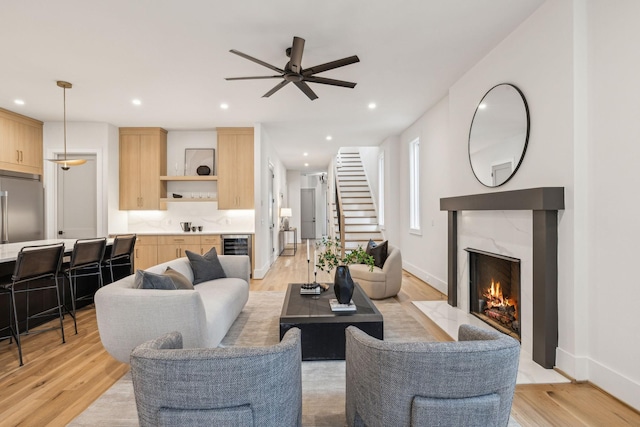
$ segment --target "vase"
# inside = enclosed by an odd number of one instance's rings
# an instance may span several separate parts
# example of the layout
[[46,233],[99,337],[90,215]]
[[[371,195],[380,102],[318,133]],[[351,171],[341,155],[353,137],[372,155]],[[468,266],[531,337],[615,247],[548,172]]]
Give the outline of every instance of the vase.
[[340,304],[349,304],[351,300],[353,294],[354,288],[354,283],[351,277],[349,269],[347,265],[336,266],[336,270],[334,280],[334,291],[337,299]]

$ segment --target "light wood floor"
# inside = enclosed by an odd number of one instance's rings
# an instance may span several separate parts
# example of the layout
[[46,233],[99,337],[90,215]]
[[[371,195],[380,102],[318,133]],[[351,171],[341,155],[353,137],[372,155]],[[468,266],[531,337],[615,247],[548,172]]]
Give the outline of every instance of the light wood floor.
[[[7,340],[0,342],[0,426],[64,426],[87,407],[123,375],[128,371],[128,365],[120,363],[106,353],[99,339],[94,308],[88,307],[78,313],[79,334],[74,336],[72,320],[67,316],[65,323],[67,342],[62,345],[59,331],[52,331],[23,338],[24,367],[18,367],[16,344],[9,345]],[[517,385],[513,408],[514,417],[524,426],[640,426],[640,414],[589,384]],[[284,291],[288,282],[305,282],[307,277],[306,249],[301,246],[295,257],[279,257],[263,280],[252,280],[251,291]],[[445,299],[443,295],[409,274],[404,272],[402,290],[396,298],[408,313],[440,340],[451,339],[412,305],[412,301]],[[320,272],[318,280],[328,281],[329,277]],[[4,307],[0,313],[6,314]]]

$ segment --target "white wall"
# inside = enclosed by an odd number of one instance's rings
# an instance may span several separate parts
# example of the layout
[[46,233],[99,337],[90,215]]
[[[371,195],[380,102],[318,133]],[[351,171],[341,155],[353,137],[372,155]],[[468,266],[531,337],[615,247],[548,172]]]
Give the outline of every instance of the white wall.
[[299,171],[287,170],[286,177],[287,175],[287,184],[286,201],[284,207],[288,207],[292,209],[292,216],[289,221],[290,227],[294,227],[298,229],[297,238],[299,244],[301,241],[301,231],[300,227],[301,223],[301,201],[300,197],[301,181],[301,176]]
[[399,176],[400,166],[400,140],[398,136],[390,136],[384,140],[380,146],[380,152],[384,152],[385,160],[385,175],[384,190],[385,202],[384,207],[385,223],[383,229],[383,234],[385,239],[390,241],[391,244],[397,247],[401,247],[402,235],[400,232],[400,213],[402,210],[400,204],[401,181]]
[[[577,379],[590,381],[636,408],[640,408],[640,343],[632,337],[640,325],[640,317],[632,313],[640,299],[640,286],[628,276],[637,256],[637,238],[640,234],[640,227],[634,217],[640,206],[637,190],[640,129],[636,123],[640,113],[640,88],[636,75],[640,65],[640,54],[631,41],[640,39],[640,29],[635,18],[640,15],[640,2],[621,0],[614,5],[600,0],[549,0],[451,87],[448,96],[428,111],[400,136],[400,158],[397,168],[388,175],[398,178],[400,212],[397,218],[405,268],[438,287],[446,282],[446,213],[439,211],[439,199],[443,197],[548,186],[565,187],[565,210],[559,213],[559,290],[559,346],[557,352],[557,366]],[[528,102],[531,116],[531,129],[528,149],[518,174],[501,188],[488,189],[476,180],[469,166],[467,148],[469,126],[477,104],[488,89],[503,81],[521,88]],[[422,236],[410,234],[408,228],[408,144],[415,136],[421,139]],[[462,213],[459,221],[467,236],[478,238],[483,227],[503,227],[501,220],[513,227],[513,233],[530,232],[528,218],[517,213]],[[612,311],[602,308],[611,303],[621,305]],[[514,235],[505,239],[516,242],[523,239]]]
[[[449,139],[449,101],[445,97],[399,136],[398,170],[389,174],[389,178],[400,182],[399,191],[400,218],[398,219],[404,268],[445,294],[447,287],[447,214],[439,209],[439,198],[451,196],[449,184],[461,170],[469,166],[459,159],[451,159],[451,145]],[[417,138],[420,139],[420,216],[421,234],[411,233],[409,229],[409,143]]]
[[[254,279],[260,279],[264,277],[274,259],[274,254],[280,254],[279,239],[278,240],[279,221],[280,195],[286,191],[286,170],[283,166],[274,148],[268,133],[263,125],[255,124],[256,144],[261,150],[256,151],[256,167],[255,172],[256,176],[255,207],[256,217],[255,228],[256,232],[255,239],[255,260]],[[269,219],[269,196],[270,170],[269,165],[273,165],[274,173],[274,184],[273,195],[275,199],[274,210],[274,223],[272,229]],[[270,242],[273,237],[273,252]]]
[[[117,128],[107,123],[89,122],[67,122],[67,152],[75,154],[96,154],[96,170],[98,175],[96,180],[97,208],[97,236],[103,236],[107,235],[112,224],[124,225],[126,216],[117,212],[118,200],[118,173],[113,173],[119,169],[118,150],[118,135]],[[45,161],[43,179],[45,190],[45,237],[50,238],[57,238],[56,171],[56,164]],[[43,149],[45,159],[50,159],[64,152],[63,122],[45,122],[43,128]],[[78,200],[78,208],[81,208],[83,201]],[[116,210],[112,209],[114,197]]]
[[[588,261],[580,267],[588,271],[588,282],[575,285],[588,292],[588,302],[583,319],[588,329],[588,374],[591,381],[640,410],[640,342],[637,338],[640,322],[637,308],[640,303],[640,287],[635,276],[638,259],[638,240],[640,229],[637,213],[640,209],[638,160],[640,156],[640,128],[637,121],[640,116],[640,86],[637,72],[640,68],[640,52],[635,44],[640,38],[640,28],[637,19],[640,14],[640,2],[633,0],[618,0],[613,3],[593,0],[587,2],[588,26],[588,179],[584,185],[588,185]],[[609,314],[605,308],[612,300],[615,308]]]

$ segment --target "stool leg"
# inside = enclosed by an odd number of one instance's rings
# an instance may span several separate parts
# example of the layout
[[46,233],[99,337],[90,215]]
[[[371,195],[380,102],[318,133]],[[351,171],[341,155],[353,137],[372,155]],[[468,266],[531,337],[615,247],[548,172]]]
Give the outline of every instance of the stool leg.
[[75,274],[72,278],[71,270],[68,273],[69,286],[70,290],[72,307],[72,311],[71,315],[73,319],[74,323],[75,334],[77,335],[78,331],[77,332],[76,311],[76,299],[77,291]]
[[113,266],[112,262],[109,262],[110,273],[111,283],[115,282],[114,281]]
[[58,283],[58,277],[56,274],[54,277],[58,307],[60,325],[62,337],[62,343],[65,343],[64,327],[63,322],[63,318],[61,301]]
[[19,355],[19,366],[23,366],[23,362],[21,344],[18,320],[15,299],[15,293],[14,286],[11,287],[11,302],[13,310],[13,316],[15,324],[15,337],[18,349]]

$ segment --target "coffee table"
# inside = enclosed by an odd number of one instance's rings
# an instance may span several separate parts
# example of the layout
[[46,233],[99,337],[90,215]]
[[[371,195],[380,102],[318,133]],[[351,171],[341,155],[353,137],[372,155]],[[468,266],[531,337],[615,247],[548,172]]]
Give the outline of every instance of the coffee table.
[[300,295],[301,283],[292,283],[288,286],[280,318],[280,340],[289,329],[296,327],[302,331],[302,360],[345,360],[345,329],[352,324],[372,336],[379,339],[383,339],[383,316],[356,282],[352,299],[357,308],[357,312],[332,312],[328,301],[335,297],[332,284],[326,292],[319,295]]

